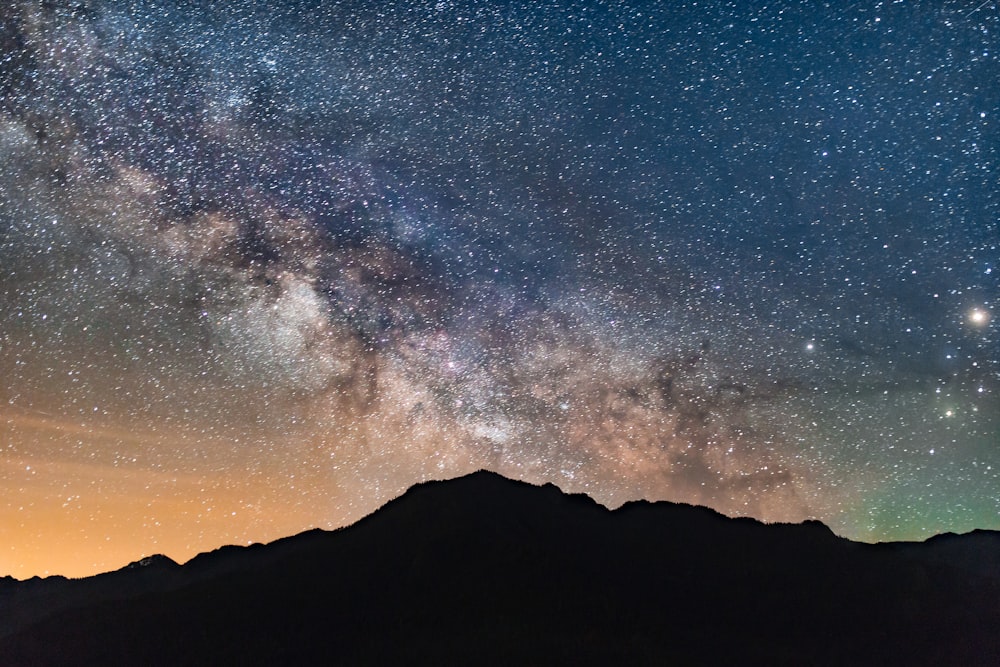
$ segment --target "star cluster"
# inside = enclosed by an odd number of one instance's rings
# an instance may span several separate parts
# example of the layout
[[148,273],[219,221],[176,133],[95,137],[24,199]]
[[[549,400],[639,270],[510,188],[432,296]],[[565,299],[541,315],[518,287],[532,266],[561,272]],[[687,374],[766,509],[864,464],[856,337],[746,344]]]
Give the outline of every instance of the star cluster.
[[313,526],[345,526],[418,481],[484,469],[589,494],[611,507],[636,498],[680,500],[770,521],[820,520],[855,540],[920,539],[940,531],[1000,527],[1000,272],[1000,10],[994,2],[736,3],[419,1],[206,3],[181,0],[15,1],[0,11],[0,573],[89,575],[158,551],[180,560],[223,543],[269,540]]

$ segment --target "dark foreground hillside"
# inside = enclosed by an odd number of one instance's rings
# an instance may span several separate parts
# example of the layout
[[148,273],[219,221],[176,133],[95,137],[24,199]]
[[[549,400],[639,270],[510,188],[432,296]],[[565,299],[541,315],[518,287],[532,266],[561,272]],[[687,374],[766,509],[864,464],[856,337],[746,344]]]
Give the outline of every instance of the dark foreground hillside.
[[113,573],[82,580],[0,580],[0,665],[450,664],[543,665],[705,664],[1000,665],[1000,535],[989,532],[939,537],[922,544],[864,545],[840,539],[820,524],[772,525],[729,519],[705,509],[662,503],[633,503],[611,513],[583,496],[566,496],[552,486],[534,487],[484,472],[459,479],[420,485],[358,524],[336,532],[313,531],[265,546],[220,549],[181,566],[158,557]]

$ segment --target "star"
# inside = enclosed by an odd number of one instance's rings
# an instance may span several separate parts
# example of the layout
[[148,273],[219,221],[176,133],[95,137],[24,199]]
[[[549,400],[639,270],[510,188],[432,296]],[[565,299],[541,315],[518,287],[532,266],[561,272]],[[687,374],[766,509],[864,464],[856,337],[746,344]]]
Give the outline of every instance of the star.
[[990,323],[991,317],[989,311],[981,308],[974,308],[969,311],[967,318],[971,324],[977,327],[983,327]]

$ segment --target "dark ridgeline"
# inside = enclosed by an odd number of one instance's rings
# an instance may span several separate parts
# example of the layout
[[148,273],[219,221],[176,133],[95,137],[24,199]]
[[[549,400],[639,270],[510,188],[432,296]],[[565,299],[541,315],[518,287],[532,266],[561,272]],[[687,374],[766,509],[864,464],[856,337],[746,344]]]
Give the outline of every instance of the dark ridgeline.
[[0,580],[0,661],[1,665],[448,664],[578,664],[1000,665],[1000,533],[981,531],[965,536],[943,536],[921,544],[864,545],[838,538],[821,524],[764,525],[750,519],[729,519],[707,509],[666,503],[632,503],[610,512],[584,496],[567,496],[553,486],[537,487],[481,472],[460,479],[419,485],[354,526],[334,532],[312,531],[265,546],[228,547],[197,557],[183,567],[160,556],[90,579]]

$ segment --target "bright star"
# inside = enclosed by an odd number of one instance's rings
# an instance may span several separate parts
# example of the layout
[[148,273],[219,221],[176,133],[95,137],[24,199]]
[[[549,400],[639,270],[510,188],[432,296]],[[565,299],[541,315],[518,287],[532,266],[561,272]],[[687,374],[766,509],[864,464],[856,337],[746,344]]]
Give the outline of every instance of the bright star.
[[975,308],[968,313],[968,321],[974,325],[981,326],[990,322],[990,313],[987,311],[979,308]]

